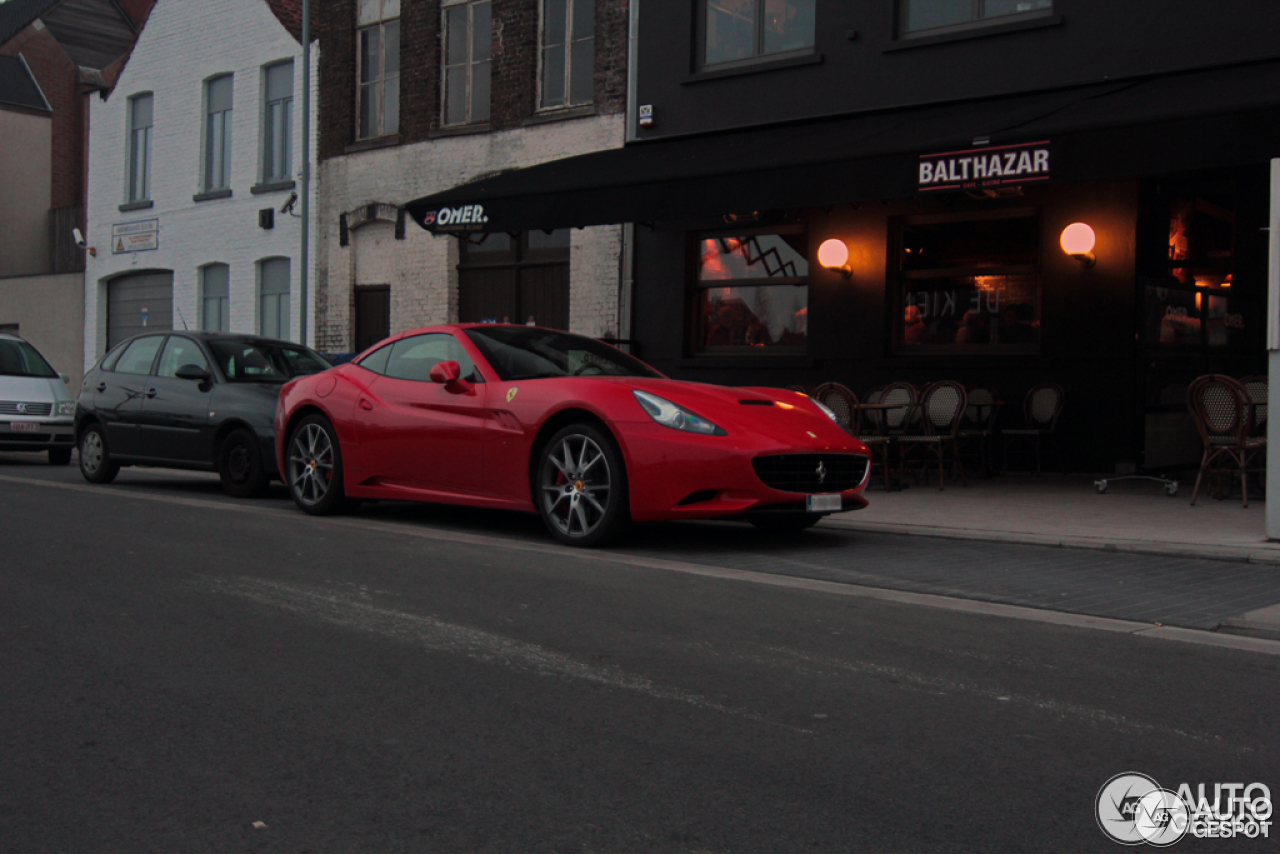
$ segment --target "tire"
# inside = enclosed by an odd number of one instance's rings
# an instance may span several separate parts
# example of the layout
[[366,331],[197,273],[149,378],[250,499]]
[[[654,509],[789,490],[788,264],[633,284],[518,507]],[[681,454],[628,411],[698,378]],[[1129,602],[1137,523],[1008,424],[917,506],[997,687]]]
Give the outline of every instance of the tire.
[[295,502],[299,508],[311,515],[330,515],[341,512],[351,506],[344,493],[341,450],[335,428],[325,416],[317,414],[304,418],[290,434],[285,447],[285,481]]
[[264,493],[270,480],[265,472],[260,444],[255,434],[250,430],[242,428],[233,431],[224,439],[218,452],[217,467],[223,489],[230,495],[240,498],[258,497]]
[[71,462],[72,452],[72,448],[51,448],[48,452],[49,464],[56,466],[66,466]]
[[625,466],[616,443],[606,432],[590,424],[579,423],[567,426],[556,433],[544,447],[539,457],[535,475],[534,498],[540,515],[549,532],[559,541],[576,546],[598,546],[615,540],[625,533],[631,523]]
[[119,471],[119,465],[111,458],[103,429],[99,424],[94,423],[85,428],[79,438],[79,467],[84,478],[91,483],[106,484],[114,480]]
[[751,524],[764,533],[776,535],[794,534],[812,527],[821,519],[821,515],[808,513],[773,513],[775,514],[759,515],[748,517]]

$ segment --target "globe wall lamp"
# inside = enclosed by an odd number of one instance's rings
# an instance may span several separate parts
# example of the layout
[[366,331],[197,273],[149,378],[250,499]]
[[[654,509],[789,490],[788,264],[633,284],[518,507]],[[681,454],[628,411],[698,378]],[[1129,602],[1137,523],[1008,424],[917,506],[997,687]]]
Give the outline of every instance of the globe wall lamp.
[[1061,234],[1060,243],[1064,253],[1077,260],[1086,268],[1093,267],[1097,261],[1093,252],[1096,240],[1095,232],[1088,224],[1077,222],[1067,226]]
[[824,241],[820,246],[818,252],[818,261],[821,266],[829,270],[838,271],[846,281],[851,278],[852,270],[849,260],[849,251],[847,245],[841,240],[833,238]]

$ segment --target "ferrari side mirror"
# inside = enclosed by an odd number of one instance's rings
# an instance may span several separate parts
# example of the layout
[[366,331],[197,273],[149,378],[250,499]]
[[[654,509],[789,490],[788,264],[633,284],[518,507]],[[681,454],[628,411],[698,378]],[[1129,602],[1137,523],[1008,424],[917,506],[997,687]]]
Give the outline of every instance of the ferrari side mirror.
[[460,376],[461,367],[457,361],[447,360],[439,363],[432,367],[429,374],[430,379],[436,383],[443,384],[449,391],[466,391],[471,387],[471,383]]

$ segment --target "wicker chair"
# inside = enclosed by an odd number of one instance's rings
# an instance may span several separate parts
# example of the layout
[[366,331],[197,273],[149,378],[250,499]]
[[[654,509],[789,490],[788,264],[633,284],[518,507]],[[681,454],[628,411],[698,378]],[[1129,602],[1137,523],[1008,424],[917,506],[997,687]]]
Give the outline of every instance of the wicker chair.
[[[962,483],[967,487],[967,479],[959,452],[959,434],[967,404],[966,391],[961,384],[951,381],[939,381],[929,385],[921,392],[919,408],[925,433],[900,436],[898,440],[900,469],[905,468],[909,456],[917,449],[926,449],[934,455],[937,461],[939,476],[939,489],[945,489],[945,463],[949,452],[953,462],[959,470]],[[924,467],[926,485],[928,481],[929,467]]]
[[857,396],[849,389],[840,383],[828,382],[817,387],[813,392],[811,397],[831,409],[852,434],[858,435],[861,426],[862,416]]
[[1230,461],[1230,468],[1237,468],[1240,474],[1243,506],[1248,507],[1248,475],[1250,464],[1266,447],[1266,437],[1250,436],[1251,420],[1249,414],[1251,399],[1244,385],[1225,375],[1207,375],[1195,379],[1187,389],[1187,406],[1204,445],[1204,450],[1191,501],[1194,507],[1205,472],[1216,469],[1214,475],[1220,475],[1229,469],[1221,465],[1225,458]]
[[881,391],[868,393],[866,402],[902,404],[899,408],[871,412],[864,427],[868,430],[859,437],[872,453],[872,466],[877,462],[881,464],[885,490],[889,491],[892,487],[889,464],[891,444],[903,434],[918,401],[918,394],[914,386],[904,382],[898,382],[885,387]]
[[1041,452],[1044,444],[1051,444],[1064,477],[1066,471],[1056,435],[1056,426],[1064,405],[1065,392],[1059,384],[1047,382],[1033,387],[1028,392],[1024,401],[1024,428],[1002,430],[1004,445],[1004,468],[1007,469],[1008,457],[1010,444],[1025,440],[1033,447],[1035,458],[1034,474],[1039,475],[1041,468]]
[[1268,404],[1269,381],[1267,375],[1252,375],[1241,378],[1239,382],[1243,385],[1251,400],[1250,412],[1251,424],[1251,435],[1260,436],[1266,436],[1266,424],[1268,413]]

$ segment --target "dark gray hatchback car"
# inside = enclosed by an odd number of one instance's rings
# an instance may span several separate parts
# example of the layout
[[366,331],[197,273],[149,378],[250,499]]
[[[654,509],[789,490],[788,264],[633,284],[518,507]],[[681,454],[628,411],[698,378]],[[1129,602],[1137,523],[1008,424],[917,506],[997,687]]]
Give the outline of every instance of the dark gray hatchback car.
[[280,387],[291,378],[326,370],[331,365],[311,349],[286,341],[239,334],[183,331],[141,334],[118,344],[85,376],[76,407],[75,428],[81,472],[92,483],[109,483],[121,467],[134,464],[217,471],[225,490],[236,497],[249,497],[262,493],[272,478],[278,477],[273,442],[273,420]]

